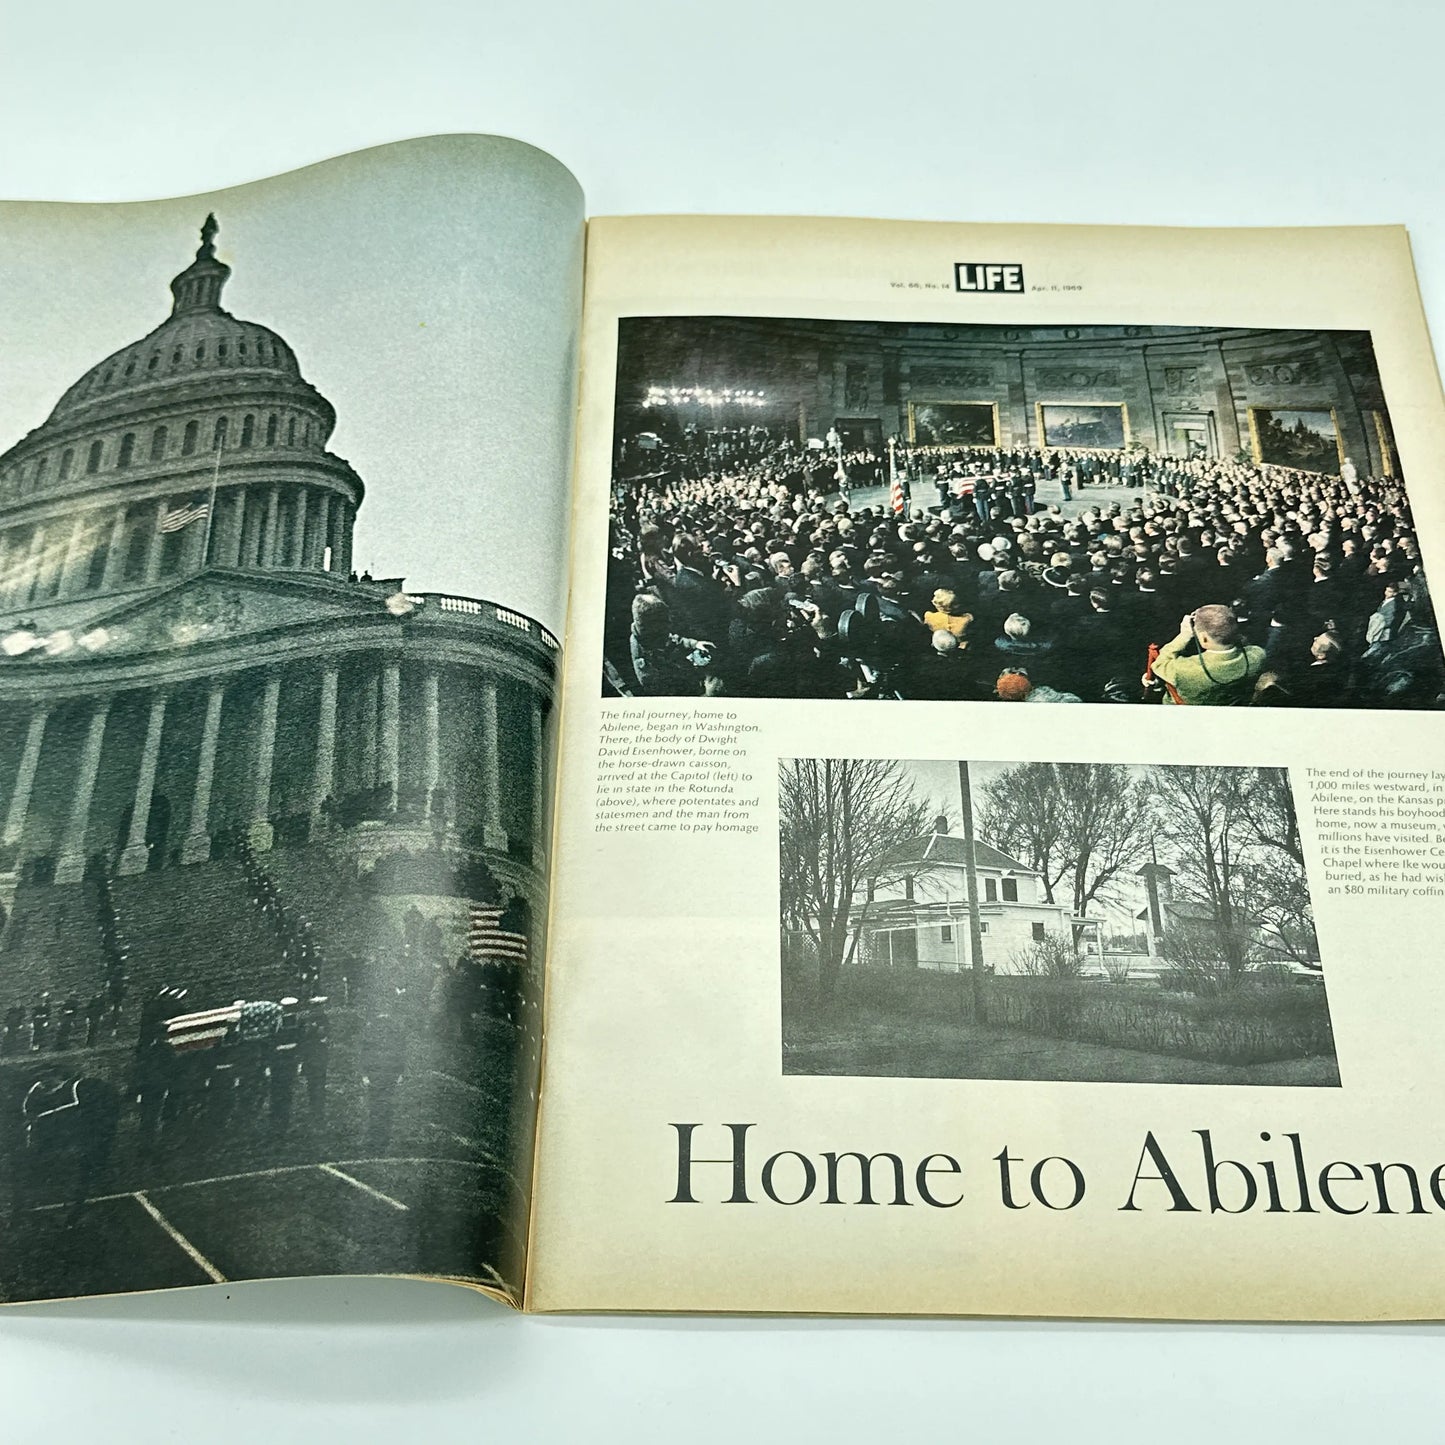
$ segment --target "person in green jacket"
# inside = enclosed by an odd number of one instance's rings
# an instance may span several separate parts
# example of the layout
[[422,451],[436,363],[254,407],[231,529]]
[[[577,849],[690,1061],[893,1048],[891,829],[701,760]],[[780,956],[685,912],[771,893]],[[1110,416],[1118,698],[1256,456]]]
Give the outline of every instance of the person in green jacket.
[[1242,645],[1239,626],[1231,607],[1205,604],[1183,618],[1178,636],[1161,648],[1152,665],[1152,677],[1166,684],[1166,702],[1191,705],[1239,706],[1249,704],[1266,658],[1261,647]]

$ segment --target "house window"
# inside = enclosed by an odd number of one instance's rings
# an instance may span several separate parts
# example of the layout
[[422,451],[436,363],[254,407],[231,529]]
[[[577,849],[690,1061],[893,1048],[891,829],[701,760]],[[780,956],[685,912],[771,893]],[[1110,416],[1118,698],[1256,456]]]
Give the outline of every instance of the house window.
[[950,945],[953,941],[953,932],[952,925],[941,925],[941,943]]
[[116,465],[121,468],[128,467],[131,463],[134,453],[135,437],[134,433],[125,433],[121,439]]
[[228,427],[228,418],[223,416],[216,421],[213,432],[212,450],[221,450],[226,442]]
[[86,468],[87,473],[92,474],[98,471],[101,463],[103,445],[102,441],[98,440],[91,444],[87,457]]
[[156,428],[153,432],[151,440],[150,457],[153,462],[164,458],[167,440],[167,428],[162,426]]
[[253,444],[255,427],[255,418],[253,414],[247,414],[243,419],[240,443],[241,447],[249,447]]
[[1005,902],[1018,902],[1018,884],[1016,878],[1003,878],[1002,883],[1002,897]]
[[984,880],[986,902],[997,902],[997,880],[991,877]]
[[1032,924],[1032,936],[1035,941],[1044,941],[1046,938],[1046,927],[1044,922],[1035,920]]
[[187,423],[183,436],[182,455],[190,455],[195,452],[198,439],[198,422],[193,420]]
[[979,930],[980,934],[987,934],[989,930],[989,923],[980,921],[979,926]]
[[278,420],[276,414],[272,414],[267,418],[266,433],[266,442],[268,446],[274,446],[277,440]]
[[74,453],[72,449],[67,449],[62,455],[59,475],[61,480],[67,479],[70,475],[72,470],[74,458]]

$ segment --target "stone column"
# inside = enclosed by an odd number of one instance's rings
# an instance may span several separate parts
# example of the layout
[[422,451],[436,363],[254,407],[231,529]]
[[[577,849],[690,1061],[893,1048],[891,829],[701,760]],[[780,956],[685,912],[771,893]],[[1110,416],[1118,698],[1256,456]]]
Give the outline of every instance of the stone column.
[[1027,448],[1030,444],[1042,446],[1040,439],[1029,437],[1035,421],[1033,409],[1029,403],[1026,369],[1022,352],[1007,352],[1004,370],[1005,394],[1003,408],[1004,414],[1000,423],[1000,444],[1007,447]]
[[291,525],[283,550],[282,565],[293,570],[304,566],[304,556],[306,521],[306,492],[304,488],[296,488],[293,494],[289,506]]
[[155,521],[147,552],[144,574],[144,580],[147,585],[155,583],[159,577],[163,544],[165,535],[161,530],[161,523],[167,512],[167,500],[163,498],[156,504]]
[[244,517],[245,487],[234,487],[225,497],[225,522],[217,558],[218,564],[227,567],[240,566]]
[[[322,491],[318,497],[315,554],[314,566],[316,570],[327,570],[327,550],[331,543],[330,535],[332,498],[330,492]],[[335,557],[333,552],[332,563],[334,568]]]
[[540,701],[533,694],[529,704],[530,738],[533,762],[532,781],[532,858],[534,866],[541,868],[545,865],[547,849],[550,840],[546,822],[546,799],[549,770],[545,747],[545,732]]
[[319,818],[324,803],[333,791],[338,682],[338,668],[332,664],[324,667],[321,674],[320,698],[317,725],[317,741],[311,795],[310,811],[313,822]]
[[127,524],[128,510],[124,504],[116,508],[107,545],[105,565],[102,580],[102,590],[111,591],[122,585],[127,552]]
[[90,513],[81,513],[75,517],[60,568],[60,585],[57,594],[64,597],[75,595],[83,591],[89,568],[89,552],[86,544],[90,535]]
[[128,836],[118,862],[118,873],[135,874],[145,872],[149,864],[149,849],[147,845],[147,833],[155,780],[159,759],[167,702],[166,693],[158,691],[152,698],[138,773]]
[[381,675],[381,706],[377,787],[389,789],[390,807],[394,811],[398,799],[400,783],[400,668],[397,662],[390,660],[384,663]]
[[352,566],[350,534],[349,530],[350,504],[342,499],[334,511],[337,537],[335,548],[338,561],[334,561],[332,570],[340,574],[343,578],[349,576]]
[[25,741],[0,840],[6,853],[15,850],[17,854],[22,841],[31,797],[50,711],[50,706],[43,705],[36,708],[29,719]]
[[1208,381],[1214,396],[1220,454],[1228,460],[1249,441],[1247,433],[1242,438],[1239,427],[1239,417],[1230,380],[1228,364],[1222,345],[1217,343],[1208,350],[1213,374]]
[[243,505],[240,556],[240,565],[247,568],[258,566],[262,520],[259,495],[253,487],[246,491]]
[[498,689],[495,681],[488,679],[483,684],[481,717],[482,727],[483,841],[486,848],[504,851],[508,848],[508,838],[502,823],[500,789],[500,752],[498,714]]
[[360,739],[359,757],[362,789],[372,789],[377,785],[376,768],[376,750],[379,704],[379,681],[375,673],[368,673],[362,681],[358,708]]
[[210,855],[209,815],[214,771],[225,690],[224,683],[217,681],[212,684],[208,695],[187,834],[181,849],[181,861],[185,864],[206,861]]
[[46,528],[37,523],[32,533],[23,571],[19,578],[14,602],[22,605],[38,596],[46,536]]
[[258,565],[265,567],[277,567],[277,549],[280,513],[280,486],[273,485],[267,494],[259,550]]
[[434,796],[440,785],[441,772],[440,755],[440,727],[439,678],[435,670],[428,669],[423,679],[424,745],[424,783],[426,791],[426,811],[428,816],[432,816]]
[[77,882],[84,876],[89,813],[100,763],[110,703],[110,698],[101,698],[93,706],[81,752],[78,774],[70,812],[59,857],[56,864],[55,881],[59,883]]
[[34,532],[30,532],[22,539],[18,532],[11,531],[2,590],[7,603],[19,606],[26,601],[33,581],[33,568]]
[[214,517],[209,515],[191,522],[183,530],[181,575],[186,576],[204,569],[208,547],[209,530],[214,527]]
[[274,841],[274,830],[269,819],[271,785],[280,695],[280,675],[273,673],[267,676],[256,733],[256,752],[248,835],[251,846],[257,852],[269,851]]

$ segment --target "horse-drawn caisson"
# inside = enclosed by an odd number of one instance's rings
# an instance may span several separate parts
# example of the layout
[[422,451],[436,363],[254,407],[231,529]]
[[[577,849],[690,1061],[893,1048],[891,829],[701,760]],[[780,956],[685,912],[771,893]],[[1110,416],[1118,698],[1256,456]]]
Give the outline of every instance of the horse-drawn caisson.
[[319,1116],[324,1106],[326,1063],[329,1048],[325,998],[235,1001],[222,1007],[184,1012],[185,990],[163,990],[150,1017],[143,1016],[133,1081],[143,1138],[152,1141],[168,1124],[199,1113],[220,1125],[240,1109],[255,1119],[264,1113],[272,1127],[283,1128],[289,1123],[296,1084],[304,1081],[313,1115]]
[[240,1114],[280,1131],[289,1126],[297,1083],[305,1086],[311,1121],[323,1119],[329,1039],[325,997],[239,1000],[220,1008],[186,1010],[186,989],[161,989],[143,1008],[134,1059],[122,1083],[98,1075],[105,1064],[91,1061],[92,1075],[79,1059],[35,1068],[15,1067],[0,1070],[0,1211],[60,1204],[72,1209],[88,1197],[125,1186],[109,1175],[112,1155],[128,1106],[135,1105],[140,1148],[156,1148],[168,1130],[203,1120],[207,1132]]

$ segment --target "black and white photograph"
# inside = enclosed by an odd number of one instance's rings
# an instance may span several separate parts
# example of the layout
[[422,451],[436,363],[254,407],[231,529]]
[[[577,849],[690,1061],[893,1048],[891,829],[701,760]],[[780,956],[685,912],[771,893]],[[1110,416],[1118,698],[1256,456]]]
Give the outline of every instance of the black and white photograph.
[[1329,1087],[1340,1084],[1322,961],[1292,788],[1285,768],[1261,767],[821,758],[783,760],[779,773],[782,1065],[784,1074]]
[[[11,257],[33,284],[12,294],[14,345],[0,471],[0,1301],[35,1299],[284,1275],[368,1272],[447,1275],[515,1291],[521,1281],[538,1068],[553,705],[560,624],[544,532],[463,525],[513,489],[526,454],[500,466],[492,448],[515,435],[506,417],[455,424],[489,361],[456,310],[441,254],[396,275],[385,224],[346,238],[346,217],[377,203],[325,170],[305,183],[126,213],[67,234],[74,272],[38,243],[46,217],[21,217]],[[440,527],[436,507],[464,483],[476,492]],[[486,156],[467,148],[480,190],[487,188]],[[497,181],[494,205],[517,201]],[[502,325],[506,300],[485,299]]]
[[1373,342],[1368,332],[1144,325],[1011,326],[706,317],[626,317],[620,322],[602,695],[1113,703],[1304,708],[1433,709],[1445,704],[1445,661]]

